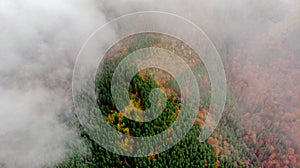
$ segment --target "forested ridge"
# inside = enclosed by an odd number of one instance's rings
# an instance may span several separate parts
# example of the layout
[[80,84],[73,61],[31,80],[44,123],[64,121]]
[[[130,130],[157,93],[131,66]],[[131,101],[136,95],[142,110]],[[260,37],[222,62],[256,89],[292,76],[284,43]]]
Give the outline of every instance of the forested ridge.
[[[209,144],[199,142],[198,135],[201,127],[200,123],[195,123],[195,125],[184,139],[179,143],[170,149],[157,155],[149,153],[149,157],[126,157],[115,154],[106,150],[91,139],[86,133],[82,132],[82,137],[86,142],[92,154],[86,158],[73,158],[75,159],[60,165],[59,167],[111,167],[199,167],[203,166],[210,167],[214,167],[218,165],[225,167],[232,166],[231,162],[227,163],[225,158],[217,158],[214,147]],[[106,66],[102,70],[103,73],[97,82],[97,88],[99,88],[99,96],[98,103],[102,113],[107,117],[108,122],[116,129],[121,132],[135,136],[149,136],[154,135],[168,128],[176,118],[175,112],[179,110],[179,99],[173,96],[167,99],[166,108],[160,116],[151,122],[142,123],[134,121],[120,115],[114,105],[110,91],[110,83],[112,76],[111,70],[114,60],[105,63]],[[149,75],[144,80],[139,73],[132,80],[129,91],[134,104],[136,104],[141,110],[149,108],[149,95],[150,91],[158,86],[153,77]],[[172,137],[165,140],[167,142],[172,140]],[[125,102],[125,107],[131,102]],[[134,111],[131,111],[132,117],[134,117]],[[127,142],[131,144],[135,142]],[[129,149],[132,150],[139,150],[137,149]]]
[[[77,120],[81,136],[88,151],[83,154],[76,149],[69,154],[68,158],[56,167],[255,167],[260,165],[260,161],[257,157],[256,152],[263,150],[259,144],[248,146],[244,142],[244,136],[247,135],[246,131],[240,127],[241,124],[235,115],[236,109],[233,108],[234,100],[230,93],[227,99],[225,108],[220,122],[212,135],[204,142],[200,142],[198,137],[205,123],[205,118],[209,112],[210,94],[210,89],[209,80],[204,65],[200,60],[194,59],[193,51],[180,42],[168,41],[164,39],[165,35],[150,34],[150,35],[142,34],[131,38],[121,44],[121,51],[113,48],[108,52],[108,56],[103,60],[97,74],[95,83],[96,87],[96,92],[98,97],[97,102],[99,108],[109,124],[117,130],[127,135],[139,137],[151,136],[160,133],[170,127],[178,118],[180,111],[180,103],[181,101],[177,83],[171,76],[161,74],[166,73],[156,69],[143,70],[136,74],[130,82],[129,90],[130,100],[121,102],[122,108],[132,119],[124,117],[116,107],[111,94],[111,83],[115,69],[122,59],[132,52],[138,49],[154,46],[173,50],[179,55],[187,55],[182,58],[189,62],[192,69],[197,69],[204,73],[197,77],[201,94],[201,105],[199,112],[192,128],[184,138],[177,144],[166,151],[156,154],[150,152],[147,157],[133,157],[121,156],[106,150],[93,140]],[[149,122],[139,122],[130,120],[139,117],[138,113],[150,107],[149,94],[154,88],[160,88],[155,101],[158,108],[162,102],[161,95],[166,91],[166,107],[159,117]],[[138,152],[139,148],[133,149],[130,144],[137,143],[130,139],[128,139],[120,145],[120,147],[131,152]],[[171,142],[174,138],[171,136],[165,138],[165,143]],[[258,139],[262,137],[265,133],[258,134]],[[178,51],[175,49],[178,45],[182,49]],[[128,64],[134,69],[136,65]],[[159,79],[162,75],[165,79]]]

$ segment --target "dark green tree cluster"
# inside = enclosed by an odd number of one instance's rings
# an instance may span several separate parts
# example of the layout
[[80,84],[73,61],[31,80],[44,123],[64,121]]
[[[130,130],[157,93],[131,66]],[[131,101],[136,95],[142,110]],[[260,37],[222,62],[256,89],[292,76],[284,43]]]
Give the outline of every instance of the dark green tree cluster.
[[[72,156],[67,160],[59,165],[57,167],[214,167],[217,161],[214,151],[214,147],[205,143],[200,143],[197,137],[199,128],[193,127],[191,131],[176,145],[170,149],[157,155],[146,157],[129,157],[121,156],[106,150],[95,142],[83,131],[82,136],[91,153],[87,156]],[[172,97],[167,100],[166,107],[161,115],[153,121],[143,123],[134,121],[127,118],[123,117],[123,121],[126,126],[129,127],[133,136],[151,136],[167,129],[171,125],[175,118],[172,114],[179,105],[179,100]],[[111,97],[110,86],[114,65],[114,60],[109,60],[110,62],[105,63],[100,76],[98,76],[96,86],[99,93],[98,103],[102,113],[108,116],[111,110],[117,110]],[[135,95],[136,95],[136,99],[140,99],[142,107],[146,109],[150,107],[149,100],[149,95],[150,91],[158,86],[153,77],[149,76],[144,80],[142,78],[138,73],[132,80],[129,91]],[[233,165],[221,159],[220,167],[229,167]],[[118,123],[116,118],[114,124]],[[170,121],[167,124],[166,121]]]
[[[149,122],[145,122],[143,123],[131,120],[125,117],[123,117],[122,121],[126,126],[130,128],[133,136],[152,136],[161,132],[165,130],[173,123],[175,119],[171,114],[176,111],[174,110],[179,107],[179,100],[176,98],[174,102],[174,97],[169,97],[166,103],[166,107],[161,115],[155,119]],[[109,60],[108,62],[104,62],[104,67],[101,74],[106,74],[104,75],[100,75],[98,79],[96,85],[99,92],[99,96],[98,103],[99,107],[104,115],[108,116],[111,110],[117,110],[115,105],[112,99],[110,83],[114,72],[110,70],[115,68],[112,62],[114,60]],[[138,72],[133,78],[130,83],[129,89],[129,93],[132,93],[134,101],[140,100],[142,110],[149,109],[151,104],[149,99],[149,95],[152,90],[158,87],[158,85],[152,76],[148,74],[146,79],[144,81]],[[153,108],[154,111],[149,112],[150,115],[157,112],[154,110],[161,110],[158,108]],[[130,114],[134,116],[134,110]],[[157,104],[154,101],[153,107]],[[128,105],[128,102],[124,103],[124,104]],[[108,77],[110,79],[104,79]],[[117,121],[113,122],[117,124]],[[159,100],[154,100],[156,102]]]

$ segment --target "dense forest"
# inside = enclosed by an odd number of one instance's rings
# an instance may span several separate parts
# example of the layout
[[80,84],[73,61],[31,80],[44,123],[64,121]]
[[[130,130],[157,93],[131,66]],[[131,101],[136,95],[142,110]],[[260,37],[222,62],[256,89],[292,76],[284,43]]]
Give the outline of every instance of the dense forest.
[[[73,152],[69,153],[68,158],[56,166],[61,168],[66,167],[255,167],[261,164],[261,160],[257,157],[267,150],[267,144],[257,144],[249,139],[246,144],[244,138],[248,133],[242,128],[239,120],[236,116],[236,110],[233,105],[235,101],[234,97],[229,93],[224,111],[220,122],[212,135],[204,142],[199,142],[199,134],[204,126],[206,117],[209,112],[210,97],[210,84],[205,67],[201,61],[189,47],[176,39],[159,34],[138,34],[121,41],[121,45],[116,45],[112,47],[99,67],[95,82],[97,96],[97,104],[99,108],[109,124],[117,130],[127,135],[138,137],[143,137],[152,136],[161,132],[169,128],[179,117],[181,100],[178,85],[172,77],[165,72],[154,68],[141,71],[134,76],[130,83],[128,91],[130,98],[129,102],[121,98],[118,100],[122,107],[120,108],[131,117],[127,118],[121,114],[113,100],[111,92],[111,83],[115,69],[122,59],[135,50],[152,46],[164,48],[171,50],[182,57],[189,65],[193,69],[201,70],[202,74],[196,76],[201,94],[201,106],[192,128],[188,133],[181,141],[171,148],[163,152],[156,154],[150,152],[147,157],[129,157],[116,154],[105,149],[91,138],[85,128],[80,125],[79,121],[75,121],[79,128],[82,140],[87,148],[87,152],[81,153],[76,147]],[[139,113],[149,108],[153,103],[157,107],[152,109],[157,111],[164,102],[166,105],[161,114],[155,119],[148,122],[140,122],[134,121],[135,117],[140,117]],[[138,152],[140,148],[132,148],[132,144],[137,143],[130,139],[125,139],[125,142],[119,144],[122,149],[135,153]],[[275,129],[271,127],[257,134],[255,140],[259,141],[267,133]],[[160,88],[159,89],[151,105],[149,96],[151,91],[156,88]],[[165,144],[172,142],[174,137],[170,136],[165,138]],[[282,149],[277,150],[286,150],[285,145],[281,145]],[[163,92],[166,93],[166,100],[163,99]],[[283,143],[279,139],[273,143]],[[128,66],[136,67],[129,63]],[[84,99],[83,95],[80,99]]]

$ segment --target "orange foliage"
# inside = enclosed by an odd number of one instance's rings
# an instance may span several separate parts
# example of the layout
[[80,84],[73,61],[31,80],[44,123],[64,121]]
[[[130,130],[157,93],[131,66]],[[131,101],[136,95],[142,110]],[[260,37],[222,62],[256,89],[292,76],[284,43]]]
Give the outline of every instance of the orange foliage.
[[172,141],[173,138],[171,137],[168,138],[167,139],[166,137],[165,142],[168,142]]
[[152,160],[156,160],[155,154],[151,152],[151,153],[148,154],[148,158]]
[[217,147],[219,143],[218,140],[212,137],[209,137],[207,140],[207,144],[209,144],[216,147],[216,145]]

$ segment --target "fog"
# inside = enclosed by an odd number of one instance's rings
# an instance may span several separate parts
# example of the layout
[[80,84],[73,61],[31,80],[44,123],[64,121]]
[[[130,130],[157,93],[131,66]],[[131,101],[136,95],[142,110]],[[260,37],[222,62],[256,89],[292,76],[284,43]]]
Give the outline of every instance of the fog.
[[[223,61],[230,85],[230,89],[236,99],[236,107],[240,118],[245,119],[245,127],[254,131],[259,128],[263,129],[273,121],[285,130],[285,136],[289,137],[295,146],[299,143],[300,132],[297,128],[300,123],[300,77],[300,44],[300,3],[296,0],[238,1],[240,0],[225,1],[215,0],[211,1],[197,0],[186,1],[180,0],[155,1],[151,0],[140,1],[136,0],[105,1],[95,0],[55,0],[49,1],[27,0],[20,1],[0,0],[0,160],[0,164],[10,167],[39,167],[43,165],[52,165],[62,160],[70,149],[68,146],[81,144],[75,128],[71,128],[59,120],[60,115],[72,115],[72,106],[70,102],[70,96],[72,73],[75,60],[80,48],[89,35],[97,28],[113,18],[132,12],[148,10],[156,10],[174,13],[184,17],[194,22],[205,31],[217,48]],[[117,35],[118,30],[113,30]],[[175,27],[181,25],[169,25]]]
[[12,1],[0,0],[0,100],[0,167],[4,166],[11,167],[40,167],[43,165],[51,165],[62,160],[70,149],[71,146],[80,144],[79,136],[74,129],[61,122],[60,116],[71,116],[72,108],[70,101],[72,72],[76,56],[82,44],[92,31],[106,22],[105,17],[99,9],[95,1],[75,0],[66,0],[42,1],[36,0]]

